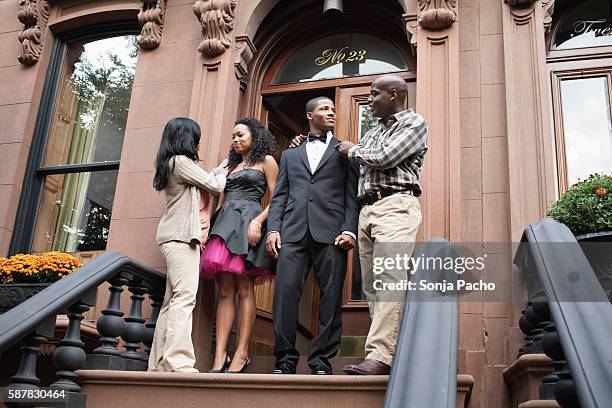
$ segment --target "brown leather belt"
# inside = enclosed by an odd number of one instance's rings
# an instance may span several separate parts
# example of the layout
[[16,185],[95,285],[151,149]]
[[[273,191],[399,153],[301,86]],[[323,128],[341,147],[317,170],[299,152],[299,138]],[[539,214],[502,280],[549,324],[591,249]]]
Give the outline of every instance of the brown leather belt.
[[381,199],[397,193],[407,194],[414,195],[411,189],[401,191],[397,191],[390,189],[383,189],[376,191],[369,191],[358,197],[358,201],[361,207],[372,204]]

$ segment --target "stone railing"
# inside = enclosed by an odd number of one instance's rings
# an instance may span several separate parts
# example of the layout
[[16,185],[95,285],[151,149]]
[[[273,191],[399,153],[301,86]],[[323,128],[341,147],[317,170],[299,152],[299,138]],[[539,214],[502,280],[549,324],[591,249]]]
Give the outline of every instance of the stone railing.
[[[110,252],[102,255],[0,316],[0,353],[4,353],[10,348],[22,343],[20,364],[5,392],[14,391],[39,390],[40,381],[36,373],[38,357],[41,353],[41,347],[54,337],[57,314],[67,314],[68,322],[64,338],[56,345],[53,358],[57,379],[49,388],[67,393],[68,406],[84,406],[85,398],[78,383],[77,370],[84,368],[91,369],[128,370],[134,371],[147,369],[148,353],[152,343],[155,326],[165,291],[165,275],[124,255]],[[81,336],[81,322],[84,318],[83,314],[95,304],[95,294],[99,286],[107,282],[110,286],[108,302],[96,324],[100,345],[90,353],[86,353]],[[129,314],[125,317],[120,304],[122,292],[127,288],[130,294],[131,304]],[[142,316],[142,306],[146,295],[151,303],[151,317],[147,322]],[[117,348],[120,338],[123,342],[124,351]]]
[[[541,380],[537,400],[524,401],[518,407],[551,407],[555,406],[591,408],[612,406],[612,350],[609,346],[609,340],[612,336],[612,306],[578,242],[566,226],[549,219],[544,219],[526,229],[514,260],[528,289],[530,299],[519,321],[519,327],[525,335],[525,344],[520,348],[517,362],[504,373],[514,392],[520,391],[519,373],[536,372]],[[525,365],[530,365],[531,370],[526,369]]]
[[[440,293],[434,290],[428,291],[414,291],[405,304],[402,322],[385,401],[385,408],[416,407],[451,407],[464,406],[465,401],[457,401],[458,310],[458,293]],[[415,258],[448,257],[456,256],[452,244],[441,238],[435,238],[415,251]],[[457,274],[449,270],[418,268],[415,272],[413,281],[418,282],[423,279],[429,282],[456,282]]]

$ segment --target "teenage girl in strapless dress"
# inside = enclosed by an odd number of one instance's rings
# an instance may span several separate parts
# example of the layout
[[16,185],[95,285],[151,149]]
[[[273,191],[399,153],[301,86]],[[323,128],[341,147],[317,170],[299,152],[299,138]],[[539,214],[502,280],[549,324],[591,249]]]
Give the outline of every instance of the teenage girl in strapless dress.
[[[210,372],[244,372],[249,365],[248,346],[256,315],[254,284],[274,278],[274,262],[265,249],[265,223],[268,213],[268,208],[262,209],[261,200],[267,191],[271,197],[279,170],[274,157],[275,141],[272,135],[260,122],[253,118],[242,118],[236,121],[232,136],[233,143],[229,153],[227,183],[221,199],[222,206],[213,219],[208,242],[201,256],[200,269],[201,277],[214,278],[218,286],[218,301],[216,317],[216,346],[214,362]],[[235,314],[235,297],[237,293],[239,301],[238,320],[238,338],[233,359],[227,355],[227,345]]]

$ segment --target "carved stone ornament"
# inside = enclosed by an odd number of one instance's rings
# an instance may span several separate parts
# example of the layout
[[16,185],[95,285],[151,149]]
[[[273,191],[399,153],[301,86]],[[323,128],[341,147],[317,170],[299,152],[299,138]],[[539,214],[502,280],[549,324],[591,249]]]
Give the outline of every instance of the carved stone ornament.
[[18,39],[21,44],[22,50],[18,58],[19,62],[25,65],[30,66],[38,62],[42,49],[51,6],[47,0],[19,0],[18,20],[24,24],[24,30],[18,34]]
[[240,83],[241,90],[244,91],[247,85],[246,80],[248,72],[247,68],[248,64],[251,60],[256,52],[256,48],[250,38],[246,35],[237,35],[235,41],[236,56],[234,63],[236,76]]
[[142,28],[141,33],[137,38],[137,41],[140,47],[144,49],[152,49],[157,48],[160,44],[164,23],[164,19],[166,7],[166,0],[142,0],[142,6],[138,16],[138,21]]
[[231,44],[230,32],[233,30],[234,16],[237,0],[198,0],[194,5],[194,12],[198,18],[202,26],[203,39],[198,49],[204,55],[210,57],[214,57],[222,54]]
[[545,34],[549,34],[552,24],[552,20],[554,12],[554,6],[555,0],[542,0],[542,5],[544,12],[544,23],[543,21],[544,26]]
[[457,0],[418,0],[419,11],[418,24],[425,29],[436,31],[445,29],[451,26],[457,19]]
[[507,4],[512,7],[519,8],[525,8],[530,6],[537,0],[504,0],[506,4]]
[[[553,16],[554,12],[554,8],[555,0],[542,0],[541,2],[544,13],[544,20],[543,22],[545,35],[549,34],[551,29]],[[504,2],[514,9],[524,9],[529,7],[533,5],[536,0],[504,0]]]
[[403,16],[406,30],[409,35],[410,39],[410,45],[413,52],[416,50],[417,45],[418,25],[419,27],[418,18],[416,14],[404,14]]

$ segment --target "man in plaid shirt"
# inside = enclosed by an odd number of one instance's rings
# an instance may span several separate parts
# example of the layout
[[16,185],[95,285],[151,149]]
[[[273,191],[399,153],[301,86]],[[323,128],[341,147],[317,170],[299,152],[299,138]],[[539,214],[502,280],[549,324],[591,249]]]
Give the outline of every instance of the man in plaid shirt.
[[408,280],[408,270],[402,267],[380,268],[380,259],[396,259],[396,255],[412,255],[416,237],[421,221],[421,211],[417,197],[422,194],[418,178],[427,148],[428,130],[426,120],[411,109],[404,109],[408,89],[405,80],[395,75],[385,75],[372,82],[368,103],[374,116],[380,118],[379,125],[367,132],[358,146],[345,140],[335,148],[351,161],[360,165],[358,196],[361,207],[359,218],[358,239],[363,289],[369,308],[372,321],[366,342],[366,358],[360,364],[343,367],[347,374],[364,374],[368,375],[389,374],[397,340],[405,298],[405,291],[380,290],[380,282],[397,283]]

